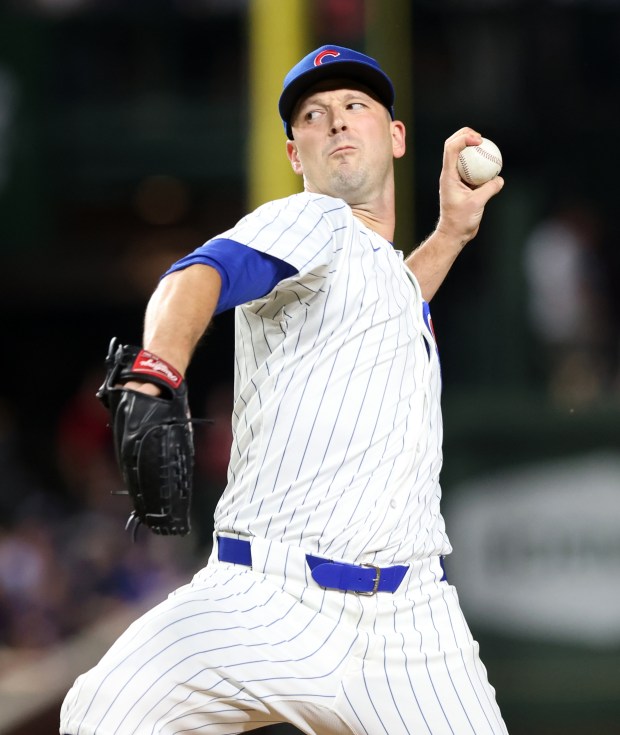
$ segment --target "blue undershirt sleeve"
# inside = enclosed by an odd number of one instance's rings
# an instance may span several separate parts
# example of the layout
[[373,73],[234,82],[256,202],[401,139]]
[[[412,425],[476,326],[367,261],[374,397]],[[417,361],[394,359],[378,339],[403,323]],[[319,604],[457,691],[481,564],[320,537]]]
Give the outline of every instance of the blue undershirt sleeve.
[[209,265],[217,270],[221,278],[222,286],[215,314],[222,312],[266,295],[281,281],[298,272],[296,268],[284,261],[256,250],[233,240],[222,238],[217,238],[206,243],[175,263],[163,274],[162,278],[172,273],[196,264]]

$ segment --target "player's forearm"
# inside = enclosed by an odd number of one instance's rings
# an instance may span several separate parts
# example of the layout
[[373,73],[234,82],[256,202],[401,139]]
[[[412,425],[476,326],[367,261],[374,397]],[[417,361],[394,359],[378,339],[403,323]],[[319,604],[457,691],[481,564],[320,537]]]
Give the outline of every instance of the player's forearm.
[[502,178],[498,176],[473,189],[462,180],[458,172],[457,163],[459,154],[468,146],[479,146],[482,142],[482,135],[465,126],[447,139],[444,146],[444,159],[439,183],[440,195],[440,212],[436,228],[432,235],[407,258],[406,262],[418,280],[425,300],[430,301],[440,287],[453,264],[465,245],[475,237],[478,232],[486,203],[502,189],[504,182]]
[[424,300],[429,303],[441,285],[462,249],[461,243],[455,240],[437,230],[409,255],[405,262],[414,274],[420,286]]
[[221,280],[217,271],[209,266],[203,265],[194,265],[171,274],[162,280],[153,294],[146,309],[143,342],[144,348],[152,352],[172,365],[184,375],[196,345],[204,333],[216,308],[221,288]]

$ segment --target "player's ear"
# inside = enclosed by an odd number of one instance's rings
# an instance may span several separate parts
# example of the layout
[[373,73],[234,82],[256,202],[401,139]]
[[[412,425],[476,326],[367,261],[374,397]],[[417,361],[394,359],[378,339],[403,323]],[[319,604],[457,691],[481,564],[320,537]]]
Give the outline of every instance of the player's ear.
[[292,166],[294,172],[299,175],[303,175],[303,170],[301,162],[299,158],[296,145],[294,141],[288,140],[286,146],[287,155]]
[[405,125],[400,121],[396,120],[391,123],[392,142],[393,154],[395,158],[400,158],[405,154],[406,148],[406,132]]

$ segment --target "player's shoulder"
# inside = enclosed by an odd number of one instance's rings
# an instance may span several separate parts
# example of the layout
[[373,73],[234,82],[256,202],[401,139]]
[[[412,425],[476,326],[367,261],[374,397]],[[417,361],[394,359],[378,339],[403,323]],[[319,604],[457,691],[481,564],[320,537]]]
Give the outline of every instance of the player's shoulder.
[[325,195],[308,192],[301,192],[287,197],[271,200],[261,205],[246,216],[250,218],[267,219],[304,217],[330,219],[340,219],[351,215],[351,208],[343,200]]
[[247,238],[253,239],[258,232],[263,237],[271,238],[287,232],[290,234],[299,233],[304,236],[311,232],[317,234],[322,232],[329,237],[332,233],[345,227],[348,218],[352,216],[351,209],[343,200],[323,195],[305,192],[282,198],[271,200],[259,206],[245,216],[230,230],[222,236],[245,242]]

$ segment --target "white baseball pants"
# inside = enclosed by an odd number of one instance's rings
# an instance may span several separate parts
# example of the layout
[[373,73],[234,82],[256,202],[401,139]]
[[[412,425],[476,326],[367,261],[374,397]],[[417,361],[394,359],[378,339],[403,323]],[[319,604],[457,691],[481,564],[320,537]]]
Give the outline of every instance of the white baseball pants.
[[311,577],[302,550],[258,539],[252,539],[252,568],[217,561],[216,553],[192,581],[132,624],[94,668],[78,678],[62,705],[60,732],[66,735],[230,735],[285,721],[311,735],[498,735],[507,733],[476,644],[462,615],[455,589],[443,580],[439,557],[414,563],[395,593],[383,592],[368,596],[320,588]]

